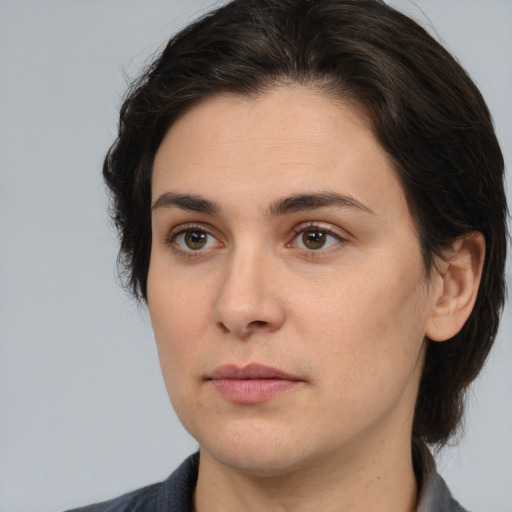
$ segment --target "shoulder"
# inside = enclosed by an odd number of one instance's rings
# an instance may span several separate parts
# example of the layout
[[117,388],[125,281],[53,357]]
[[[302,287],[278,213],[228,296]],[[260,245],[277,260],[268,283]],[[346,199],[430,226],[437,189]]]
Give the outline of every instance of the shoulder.
[[161,512],[190,512],[194,490],[196,485],[199,460],[199,454],[194,454],[185,460],[164,482],[153,484],[125,494],[110,500],[67,511],[68,512]]
[[67,512],[123,512],[127,511],[134,512],[142,512],[155,510],[156,497],[162,484],[161,483],[148,486],[135,491],[130,492],[116,498],[103,502],[75,509]]

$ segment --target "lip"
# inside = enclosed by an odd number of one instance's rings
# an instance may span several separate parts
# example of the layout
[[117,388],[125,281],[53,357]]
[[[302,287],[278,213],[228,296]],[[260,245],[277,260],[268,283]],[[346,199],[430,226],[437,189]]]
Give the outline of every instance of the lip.
[[293,381],[299,381],[300,379],[289,374],[279,369],[255,363],[252,363],[243,367],[239,367],[231,364],[221,366],[215,369],[209,378],[212,380],[223,379],[243,379],[247,380],[258,379],[277,379]]
[[291,390],[301,384],[304,381],[279,369],[254,363],[241,367],[234,365],[224,365],[215,369],[207,379],[216,391],[226,399],[234,403],[251,405],[265,402],[280,394]]

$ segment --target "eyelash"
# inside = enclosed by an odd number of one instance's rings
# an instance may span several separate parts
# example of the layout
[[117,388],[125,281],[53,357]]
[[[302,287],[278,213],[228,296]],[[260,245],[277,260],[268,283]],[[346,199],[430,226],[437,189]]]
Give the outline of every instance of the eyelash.
[[298,240],[300,236],[308,232],[319,232],[336,240],[336,242],[326,247],[323,246],[317,249],[311,249],[299,247],[299,249],[305,252],[309,256],[316,257],[323,252],[324,254],[333,246],[346,243],[348,240],[333,230],[317,222],[310,222],[310,223],[299,225],[297,228],[293,229],[295,236],[285,246],[289,248],[294,248],[294,243]]
[[217,247],[223,247],[224,245],[219,239],[210,232],[210,228],[207,226],[195,224],[189,224],[187,225],[183,225],[171,232],[165,242],[166,245],[177,254],[191,258],[197,258],[205,255],[206,251],[202,250],[185,249],[179,246],[177,242],[178,238],[187,234],[188,233],[192,233],[203,234],[216,240],[217,240]]
[[[316,257],[327,251],[333,246],[347,242],[345,238],[331,229],[322,225],[317,222],[311,222],[306,224],[302,224],[292,230],[294,236],[285,245],[286,248],[296,248],[308,256],[312,257]],[[188,224],[180,226],[171,232],[165,241],[166,245],[179,255],[192,259],[202,257],[208,254],[211,247],[206,247],[206,249],[199,248],[195,250],[191,248],[187,249],[179,246],[177,242],[180,236],[184,236],[188,233],[204,234],[208,237],[211,237],[217,241],[215,248],[221,248],[225,245],[219,238],[212,234],[210,227],[198,224]],[[298,247],[295,244],[301,234],[307,233],[308,231],[312,232],[316,231],[337,241],[331,244],[325,249],[323,245],[317,249],[311,249],[304,247]]]

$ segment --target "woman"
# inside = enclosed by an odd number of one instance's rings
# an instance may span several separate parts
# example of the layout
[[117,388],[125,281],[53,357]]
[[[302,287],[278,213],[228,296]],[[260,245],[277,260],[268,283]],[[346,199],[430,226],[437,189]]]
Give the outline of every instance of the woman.
[[503,161],[488,111],[480,93],[456,61],[416,23],[377,0],[234,0],[181,31],[133,87],[121,110],[119,136],[105,159],[104,176],[112,192],[114,217],[121,235],[121,251],[133,292],[148,303],[166,387],[176,412],[201,449],[165,481],[83,510],[164,510],[183,511],[249,510],[462,511],[437,473],[426,444],[444,444],[456,430],[463,410],[462,394],[480,370],[493,343],[503,302],[506,239]]

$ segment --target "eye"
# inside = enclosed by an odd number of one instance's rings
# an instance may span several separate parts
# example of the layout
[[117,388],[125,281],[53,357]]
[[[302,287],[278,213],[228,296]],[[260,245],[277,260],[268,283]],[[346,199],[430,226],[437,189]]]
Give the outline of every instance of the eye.
[[307,226],[307,227],[299,229],[295,231],[296,235],[295,238],[287,246],[298,247],[310,251],[318,251],[323,249],[327,249],[344,241],[342,237],[328,229],[317,226]]
[[208,249],[222,246],[221,242],[211,234],[203,229],[190,227],[183,229],[176,233],[171,235],[170,242],[175,248],[184,252],[199,252]]

